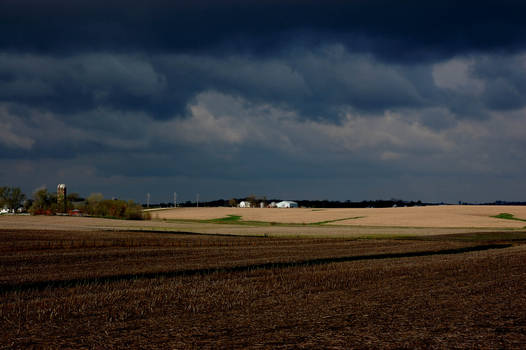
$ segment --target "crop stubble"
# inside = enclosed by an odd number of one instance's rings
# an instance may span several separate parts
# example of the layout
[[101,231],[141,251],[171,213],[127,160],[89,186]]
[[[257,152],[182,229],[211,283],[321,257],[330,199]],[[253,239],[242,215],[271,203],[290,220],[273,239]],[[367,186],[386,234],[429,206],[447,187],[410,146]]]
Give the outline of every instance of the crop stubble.
[[335,220],[331,225],[379,226],[402,227],[455,228],[465,227],[494,228],[521,228],[526,226],[525,222],[493,218],[499,213],[509,213],[517,217],[526,219],[526,206],[452,205],[443,205],[439,206],[406,207],[390,208],[334,208],[313,210],[309,208],[281,209],[275,208],[182,208],[155,211],[150,212],[154,218],[165,219],[188,219],[201,220],[221,218],[231,214],[241,216],[243,220],[252,221],[305,224]]
[[[450,254],[389,258],[388,254],[438,252],[473,247],[481,243],[443,240],[395,240],[290,239],[158,234],[152,233],[0,230],[1,301],[0,308],[0,345],[6,348],[31,346],[181,348],[365,348],[433,347],[520,348],[526,344],[526,245],[516,244],[508,248]],[[279,264],[310,260],[318,264]],[[342,259],[359,256],[366,257],[362,260]]]

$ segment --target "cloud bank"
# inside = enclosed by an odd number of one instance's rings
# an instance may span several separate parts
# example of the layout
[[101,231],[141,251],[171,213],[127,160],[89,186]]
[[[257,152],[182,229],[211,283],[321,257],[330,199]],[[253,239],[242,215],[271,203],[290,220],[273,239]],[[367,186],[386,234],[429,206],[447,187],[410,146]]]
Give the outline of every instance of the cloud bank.
[[0,179],[3,184],[22,186],[27,193],[40,186],[66,182],[75,191],[143,200],[148,191],[154,201],[167,201],[175,190],[186,200],[200,193],[203,200],[256,194],[286,198],[372,199],[397,197],[435,201],[467,201],[524,200],[526,167],[526,52],[520,2],[483,3],[422,2],[334,1],[259,1],[133,2],[109,1],[104,4],[80,1],[73,5],[60,2],[8,1],[0,3]]

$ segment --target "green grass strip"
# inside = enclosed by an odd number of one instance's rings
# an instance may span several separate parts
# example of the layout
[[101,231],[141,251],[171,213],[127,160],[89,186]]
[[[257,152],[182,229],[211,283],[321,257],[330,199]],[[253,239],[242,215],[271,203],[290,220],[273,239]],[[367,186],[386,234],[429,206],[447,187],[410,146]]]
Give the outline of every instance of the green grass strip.
[[499,214],[491,217],[501,219],[513,220],[526,222],[526,220],[514,217],[514,215],[509,213],[501,213]]

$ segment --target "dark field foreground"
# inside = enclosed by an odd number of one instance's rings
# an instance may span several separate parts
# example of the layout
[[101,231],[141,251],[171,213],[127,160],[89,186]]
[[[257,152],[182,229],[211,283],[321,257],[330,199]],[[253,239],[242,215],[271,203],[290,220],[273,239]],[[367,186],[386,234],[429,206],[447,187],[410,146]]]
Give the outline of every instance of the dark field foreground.
[[87,232],[0,230],[0,348],[307,348],[526,348],[526,246],[522,240],[504,241],[502,236],[468,237],[427,237],[423,240],[284,239],[124,232]]

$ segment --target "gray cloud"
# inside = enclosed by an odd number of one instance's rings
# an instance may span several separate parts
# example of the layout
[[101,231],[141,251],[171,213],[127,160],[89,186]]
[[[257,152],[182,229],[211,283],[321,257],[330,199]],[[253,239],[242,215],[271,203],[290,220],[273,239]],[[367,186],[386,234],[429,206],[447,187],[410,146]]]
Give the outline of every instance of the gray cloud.
[[473,60],[470,67],[471,81],[476,82],[480,85],[483,84],[483,89],[477,88],[473,89],[480,92],[479,97],[486,107],[492,110],[512,110],[524,107],[526,102],[526,58],[523,53],[515,55],[486,55],[480,56],[477,60]]
[[[47,54],[3,52],[0,56],[0,181],[8,185],[24,185],[26,193],[46,183],[52,189],[56,182],[66,182],[80,192],[102,191],[109,196],[130,196],[141,200],[147,191],[165,201],[168,197],[165,192],[180,191],[182,198],[191,199],[199,191],[205,199],[254,193],[294,198],[365,199],[395,197],[428,200],[469,200],[522,199],[519,194],[526,171],[525,97],[526,69],[524,54],[473,54],[411,64],[385,61],[372,54],[350,51],[342,44],[324,45],[308,48],[292,45],[272,55],[183,53],[128,54],[107,52],[82,53],[64,56]],[[493,182],[502,183],[502,189],[486,190]]]
[[0,99],[5,101],[18,102],[53,110],[74,112],[91,108],[101,105],[108,105],[124,108],[136,108],[143,105],[147,107],[152,106],[156,95],[162,92],[165,83],[162,75],[157,74],[149,62],[139,57],[120,55],[96,54],[68,57],[60,57],[40,56],[21,54],[5,54],[0,54]]
[[[272,58],[259,58],[248,56],[233,56],[220,59],[212,56],[190,55],[130,56],[114,54],[94,54],[62,58],[56,57],[10,54],[1,54],[0,62],[0,100],[13,103],[39,107],[58,113],[73,113],[105,107],[121,110],[141,111],[157,119],[167,119],[183,115],[190,100],[202,91],[215,90],[242,97],[251,101],[283,106],[301,111],[301,116],[315,118],[334,118],[346,107],[373,112],[402,107],[423,107],[440,103],[441,87],[435,85],[429,65],[406,66],[381,63],[366,55],[348,53],[342,46],[336,45],[313,51],[297,50]],[[455,91],[455,97],[462,98],[462,93]]]

